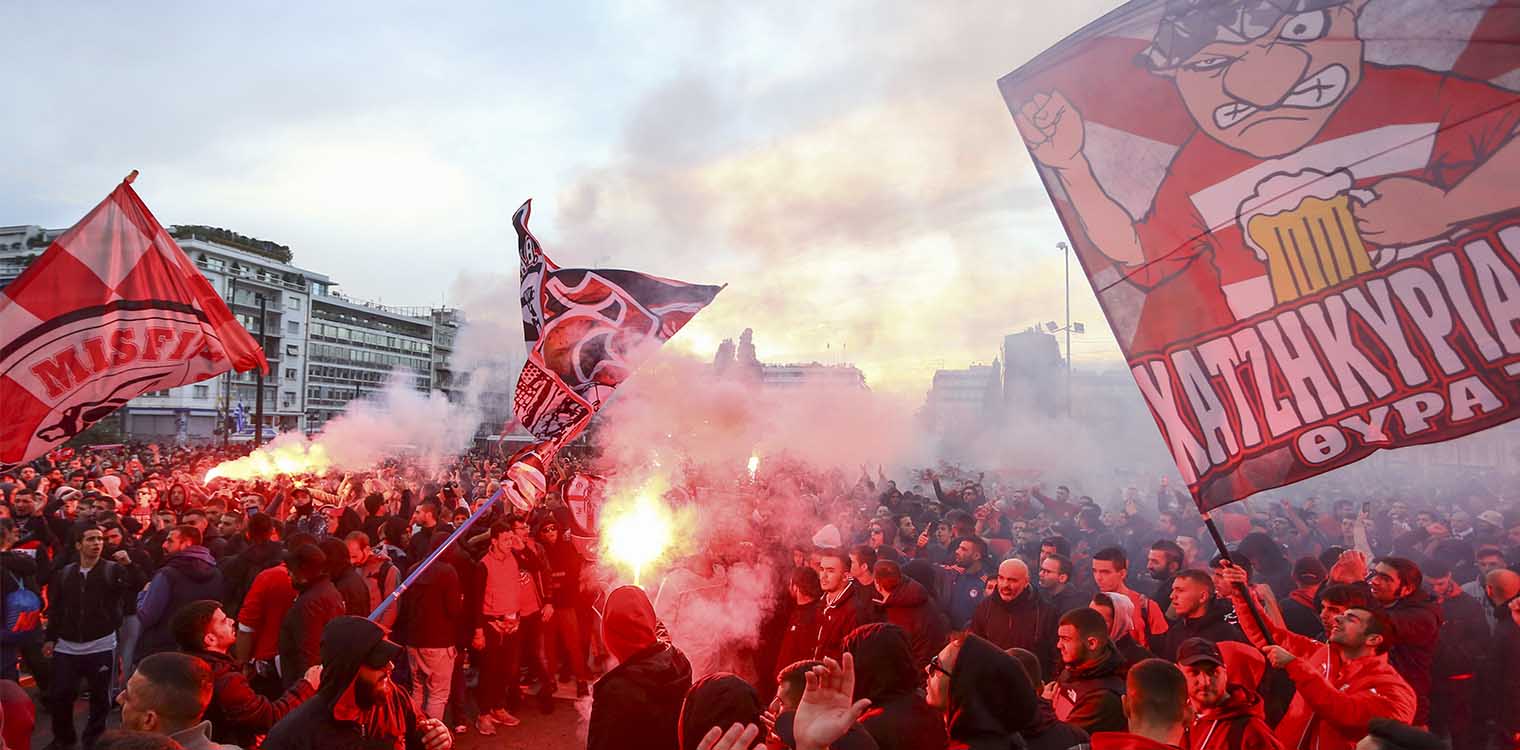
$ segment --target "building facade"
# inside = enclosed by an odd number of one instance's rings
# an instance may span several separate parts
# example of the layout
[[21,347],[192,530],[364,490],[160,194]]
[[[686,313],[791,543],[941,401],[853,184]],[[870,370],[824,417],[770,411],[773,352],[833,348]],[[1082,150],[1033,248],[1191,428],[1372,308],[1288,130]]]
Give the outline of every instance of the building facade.
[[[178,243],[256,341],[260,341],[269,362],[269,373],[263,378],[264,424],[277,432],[301,431],[312,435],[350,403],[382,388],[392,374],[407,377],[415,388],[425,391],[437,387],[454,397],[468,379],[453,372],[449,360],[463,318],[457,310],[446,308],[400,308],[353,300],[336,291],[336,283],[325,274],[292,265],[290,248],[221,229],[197,225],[168,227]],[[204,444],[219,440],[235,411],[245,414],[246,434],[252,434],[258,396],[257,374],[227,373],[206,381],[142,395],[118,410],[122,431],[128,439]],[[0,227],[0,289],[20,275],[64,230],[23,225]]]

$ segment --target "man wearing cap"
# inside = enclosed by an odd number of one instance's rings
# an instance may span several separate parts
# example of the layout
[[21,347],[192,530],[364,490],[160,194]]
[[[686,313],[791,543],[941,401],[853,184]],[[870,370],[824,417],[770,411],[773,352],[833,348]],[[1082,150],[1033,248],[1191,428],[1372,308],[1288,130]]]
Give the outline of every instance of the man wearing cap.
[[1187,682],[1189,700],[1193,709],[1194,718],[1188,728],[1183,747],[1187,750],[1279,750],[1281,745],[1264,720],[1265,713],[1262,698],[1251,688],[1232,680],[1219,647],[1212,641],[1202,638],[1191,638],[1182,642],[1177,652],[1177,661]]
[[341,616],[328,623],[321,636],[321,678],[318,693],[273,726],[263,746],[267,750],[346,750],[350,748],[392,748],[410,750],[447,750],[453,746],[453,736],[440,720],[420,717],[406,694],[392,685],[390,675],[394,659],[401,653],[401,647],[385,638],[381,627],[361,617]]
[[1278,602],[1287,630],[1317,640],[1324,639],[1324,629],[1319,617],[1316,596],[1326,576],[1325,566],[1315,556],[1303,556],[1295,562],[1292,575],[1296,588]]

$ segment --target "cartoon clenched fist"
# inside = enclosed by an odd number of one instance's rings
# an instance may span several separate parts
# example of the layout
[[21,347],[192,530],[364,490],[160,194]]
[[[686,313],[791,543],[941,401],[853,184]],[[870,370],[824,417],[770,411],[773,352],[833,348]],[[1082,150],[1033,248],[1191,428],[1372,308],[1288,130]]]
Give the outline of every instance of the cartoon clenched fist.
[[1031,153],[1040,163],[1057,170],[1067,169],[1082,163],[1085,131],[1081,115],[1060,92],[1054,91],[1048,94],[1037,94],[1024,103],[1015,115],[1015,122]]

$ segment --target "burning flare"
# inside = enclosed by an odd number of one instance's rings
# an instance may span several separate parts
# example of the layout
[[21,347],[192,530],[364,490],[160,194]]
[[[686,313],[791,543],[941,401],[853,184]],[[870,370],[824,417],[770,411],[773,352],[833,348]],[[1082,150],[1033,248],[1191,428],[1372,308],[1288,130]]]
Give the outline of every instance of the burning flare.
[[752,453],[752,454],[747,463],[747,467],[749,479],[753,481],[756,477],[758,469],[760,465],[760,458],[757,453]]
[[322,474],[333,466],[323,445],[319,443],[308,443],[304,440],[298,439],[286,442],[276,441],[241,458],[224,462],[210,469],[202,481],[206,484],[217,478],[226,478],[238,480],[265,478],[272,478],[281,474]]
[[650,482],[633,494],[615,501],[602,511],[602,536],[605,554],[609,559],[632,572],[634,585],[639,585],[643,570],[664,556],[672,545],[675,528],[674,514],[659,499]]

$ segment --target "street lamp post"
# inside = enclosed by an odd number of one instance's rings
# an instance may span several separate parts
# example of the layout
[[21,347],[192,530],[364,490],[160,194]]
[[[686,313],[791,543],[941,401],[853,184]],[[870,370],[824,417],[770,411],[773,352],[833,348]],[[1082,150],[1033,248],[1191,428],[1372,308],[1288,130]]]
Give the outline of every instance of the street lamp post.
[[[255,448],[260,447],[262,442],[262,430],[264,419],[264,368],[260,367],[256,373],[256,387],[255,422],[253,444]],[[261,294],[257,294],[260,312],[259,323],[259,346],[267,361],[267,343],[265,335],[267,303],[267,298]]]
[[1057,247],[1063,252],[1065,269],[1065,302],[1066,380],[1066,408],[1068,419],[1071,415],[1072,401],[1072,361],[1071,334],[1072,328],[1070,310],[1070,249],[1066,242],[1058,242]]

